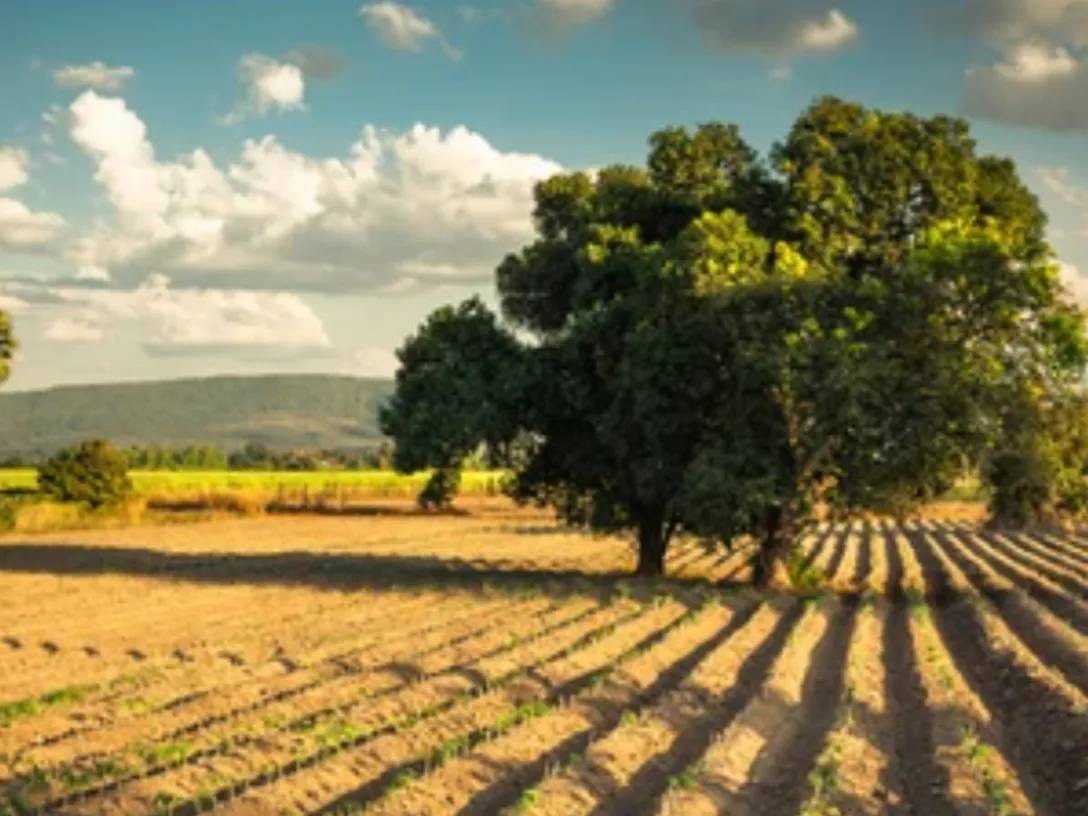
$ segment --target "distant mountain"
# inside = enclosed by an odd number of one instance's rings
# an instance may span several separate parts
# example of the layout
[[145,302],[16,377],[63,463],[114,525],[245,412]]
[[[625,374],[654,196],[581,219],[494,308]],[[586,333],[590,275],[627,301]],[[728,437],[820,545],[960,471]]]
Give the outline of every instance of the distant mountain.
[[0,393],[0,456],[49,454],[60,448],[91,437],[105,437],[123,446],[133,445],[179,447],[192,444],[212,444],[230,452],[249,442],[260,442],[274,449],[307,448],[331,448],[357,450],[375,446],[381,439],[378,423],[378,408],[393,391],[392,381],[327,375],[274,375],[246,377],[231,376],[155,382],[58,387],[40,391]]

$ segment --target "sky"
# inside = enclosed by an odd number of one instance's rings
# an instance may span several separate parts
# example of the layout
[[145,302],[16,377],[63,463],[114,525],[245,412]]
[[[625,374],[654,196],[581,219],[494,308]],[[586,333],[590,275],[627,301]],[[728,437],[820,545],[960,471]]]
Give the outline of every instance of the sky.
[[751,145],[766,152],[811,101],[828,93],[884,109],[965,116],[983,152],[1013,157],[1050,216],[1050,238],[1069,289],[1088,300],[1088,0],[496,0],[492,2],[313,0],[43,3],[38,0],[0,0],[0,308],[11,315],[20,345],[6,391],[64,384],[275,372],[319,372],[389,377],[396,368],[394,350],[433,308],[477,293],[494,302],[493,270],[504,255],[531,240],[532,186],[555,172],[645,161],[647,137],[662,126],[736,122]]

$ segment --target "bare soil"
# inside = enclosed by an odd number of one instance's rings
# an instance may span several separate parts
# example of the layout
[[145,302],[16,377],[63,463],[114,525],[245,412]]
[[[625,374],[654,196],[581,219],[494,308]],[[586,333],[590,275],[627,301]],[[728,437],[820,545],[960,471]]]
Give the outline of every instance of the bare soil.
[[1088,810],[1088,542],[1078,533],[1008,531],[980,526],[975,506],[948,506],[900,524],[878,518],[816,527],[802,542],[803,556],[829,579],[824,590],[802,595],[756,593],[746,586],[749,550],[729,551],[683,538],[669,551],[667,580],[631,579],[636,554],[630,541],[567,530],[540,513],[481,498],[456,515],[425,515],[394,505],[369,511],[215,520],[191,524],[0,538],[0,814],[282,814],[321,813],[632,816],[710,814],[1083,816]]

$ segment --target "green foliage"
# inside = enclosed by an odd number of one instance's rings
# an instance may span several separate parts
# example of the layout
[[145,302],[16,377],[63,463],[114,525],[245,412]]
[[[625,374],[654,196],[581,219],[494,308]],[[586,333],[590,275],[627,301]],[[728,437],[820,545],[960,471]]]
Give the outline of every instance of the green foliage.
[[397,352],[402,366],[397,374],[397,391],[380,415],[383,430],[396,440],[393,463],[400,471],[416,471],[431,467],[437,468],[420,497],[421,505],[446,506],[459,483],[461,463],[483,445],[496,448],[508,442],[516,428],[512,398],[517,388],[522,353],[513,335],[498,326],[496,319],[479,300],[472,299],[455,308],[445,307],[435,312],[420,330]]
[[10,362],[17,347],[9,315],[4,312],[0,311],[0,384],[7,379],[10,372]]
[[1080,519],[1088,515],[1088,394],[1076,388],[1070,388],[1043,401],[1027,395],[1009,405],[1004,424],[1007,435],[1002,446],[993,451],[986,462],[983,474],[990,488],[990,512],[1001,523],[1021,526],[1040,523],[1053,523],[1065,518]]
[[640,572],[660,572],[669,536],[678,529],[727,543],[748,534],[762,541],[758,574],[788,579],[786,562],[794,536],[818,502],[844,513],[862,510],[903,511],[946,491],[961,474],[1007,442],[1005,413],[1014,394],[1053,395],[1082,372],[1087,354],[1082,316],[1065,304],[1044,236],[1045,216],[1009,161],[978,155],[965,121],[882,112],[828,97],[809,107],[766,162],[744,143],[734,126],[713,123],[689,131],[672,127],[651,136],[647,168],[618,166],[550,178],[536,189],[537,240],[501,262],[496,279],[504,318],[532,341],[513,336],[478,300],[437,311],[401,351],[396,394],[382,424],[395,439],[400,468],[452,467],[481,444],[512,467],[514,498],[554,505],[566,520],[598,530],[636,530],[640,544]]
[[127,474],[128,465],[125,456],[106,440],[97,439],[83,442],[79,446],[61,451],[42,465],[38,472],[38,481],[41,491],[62,501],[81,502],[96,508],[119,503],[132,492],[132,484]]

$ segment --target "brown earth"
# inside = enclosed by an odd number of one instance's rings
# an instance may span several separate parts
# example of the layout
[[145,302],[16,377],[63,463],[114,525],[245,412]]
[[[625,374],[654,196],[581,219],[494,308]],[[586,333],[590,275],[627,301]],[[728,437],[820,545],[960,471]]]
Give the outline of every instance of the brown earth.
[[803,543],[810,566],[827,577],[824,592],[761,596],[745,586],[746,557],[684,539],[669,551],[669,579],[651,582],[626,577],[636,562],[631,542],[564,530],[542,514],[482,499],[454,517],[397,512],[296,515],[0,539],[0,813],[135,814],[513,814],[620,816],[710,814],[1037,814],[1088,814],[1088,541],[1076,534],[1014,532],[982,528],[973,514],[956,507],[898,524],[875,518],[815,528]]

